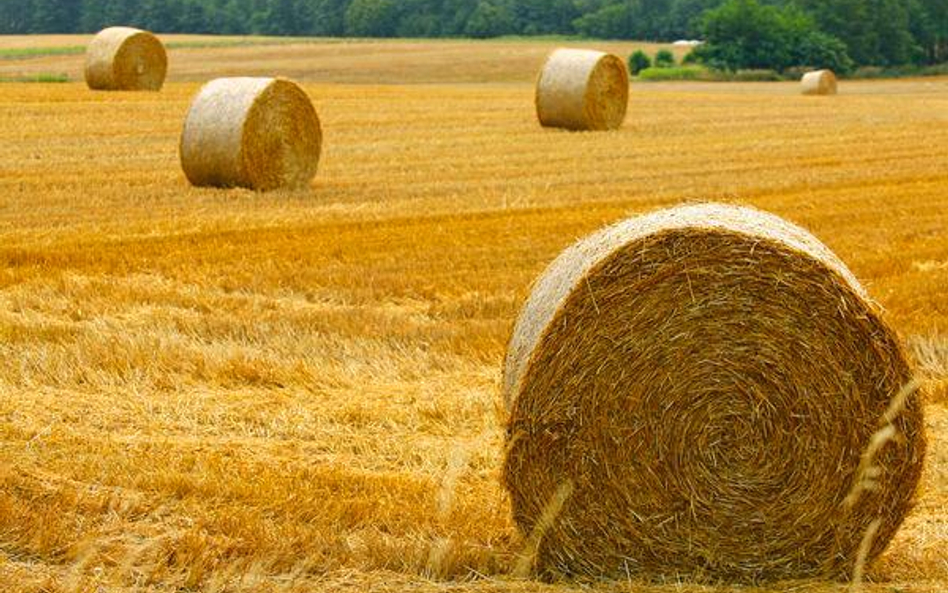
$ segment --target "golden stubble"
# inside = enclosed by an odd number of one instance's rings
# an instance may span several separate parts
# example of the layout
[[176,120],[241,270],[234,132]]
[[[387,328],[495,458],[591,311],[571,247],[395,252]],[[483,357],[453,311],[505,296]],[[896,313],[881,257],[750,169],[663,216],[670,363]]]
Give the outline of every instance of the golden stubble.
[[[540,129],[534,118],[532,80],[548,46],[529,46],[532,64],[521,80],[508,78],[524,58],[504,45],[466,45],[472,57],[456,65],[460,44],[429,42],[412,70],[412,52],[399,52],[388,75],[441,80],[452,67],[456,78],[485,84],[377,85],[306,83],[323,124],[325,143],[318,176],[305,191],[263,193],[190,188],[178,164],[177,143],[187,106],[199,83],[170,82],[160,94],[90,93],[81,85],[0,85],[0,580],[13,593],[45,591],[288,591],[343,590],[569,591],[575,583],[540,584],[511,575],[530,547],[529,535],[516,534],[499,480],[505,418],[499,399],[500,369],[512,323],[535,277],[564,247],[606,223],[663,205],[698,199],[748,203],[806,226],[840,256],[885,308],[923,370],[930,452],[917,505],[885,555],[867,570],[864,591],[936,591],[948,587],[948,418],[945,379],[948,314],[948,174],[942,147],[948,144],[948,79],[842,84],[832,107],[798,96],[798,85],[662,84],[633,86],[627,123],[617,133],[587,134]],[[248,48],[171,51],[171,66],[202,76],[232,50],[248,58],[228,74],[295,74],[311,50],[279,46],[273,55]],[[726,587],[630,583],[587,583],[602,591],[725,591]],[[344,47],[332,63],[364,64],[371,48]],[[805,583],[784,586],[801,591],[844,591],[847,584]],[[51,57],[35,67],[56,67]]]

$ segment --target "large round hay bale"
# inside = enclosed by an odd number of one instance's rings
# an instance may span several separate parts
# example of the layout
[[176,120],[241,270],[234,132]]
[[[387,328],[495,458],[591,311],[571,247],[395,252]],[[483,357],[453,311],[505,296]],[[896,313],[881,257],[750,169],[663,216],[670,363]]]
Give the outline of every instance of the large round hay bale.
[[[772,215],[750,209],[718,205],[692,205],[630,219],[596,233],[563,252],[539,278],[515,326],[505,365],[503,387],[508,414],[504,483],[511,496],[514,521],[535,545],[537,569],[542,573],[727,580],[747,582],[814,576],[842,576],[852,571],[863,534],[876,519],[882,520],[868,553],[870,560],[883,550],[911,506],[924,455],[922,411],[917,397],[895,398],[912,377],[902,347],[856,279],[839,259],[809,233]],[[862,456],[879,429],[890,420],[885,444],[861,467]],[[893,397],[903,403],[886,415]]]
[[87,47],[85,69],[85,79],[90,89],[101,90],[161,90],[167,71],[167,57],[164,46],[156,36],[149,32],[127,27],[110,27],[99,32]]
[[830,70],[823,69],[806,73],[801,80],[802,93],[805,95],[835,95],[837,92],[837,80],[835,74]]
[[195,186],[242,187],[258,190],[302,187],[308,184],[316,173],[320,155],[322,138],[320,122],[316,111],[307,94],[296,84],[283,78],[218,78],[205,85],[193,100],[185,121],[180,143],[180,156],[183,169],[189,181]]
[[625,117],[628,101],[629,79],[625,64],[616,56],[597,51],[578,49],[557,49],[547,59],[537,79],[535,101],[538,118],[542,126],[564,128],[574,130],[611,130],[620,127]]

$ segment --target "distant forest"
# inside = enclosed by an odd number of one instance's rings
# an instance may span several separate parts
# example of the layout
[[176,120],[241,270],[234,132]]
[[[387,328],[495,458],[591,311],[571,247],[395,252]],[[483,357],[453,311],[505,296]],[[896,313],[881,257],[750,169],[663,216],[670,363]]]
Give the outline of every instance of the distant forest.
[[[127,24],[159,32],[312,36],[406,37],[492,37],[504,35],[574,35],[597,38],[665,41],[698,38],[702,33],[702,14],[723,4],[726,0],[0,0],[0,34],[93,32],[112,24]],[[821,31],[842,41],[856,65],[934,64],[948,60],[948,0],[762,0],[762,4],[792,5],[806,13]]]

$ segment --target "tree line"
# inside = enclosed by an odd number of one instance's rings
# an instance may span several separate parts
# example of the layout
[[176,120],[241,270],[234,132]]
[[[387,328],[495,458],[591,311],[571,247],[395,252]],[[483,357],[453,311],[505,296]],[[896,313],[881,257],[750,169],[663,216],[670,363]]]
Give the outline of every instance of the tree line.
[[598,38],[666,41],[704,37],[708,32],[707,14],[726,5],[758,5],[787,11],[781,19],[810,19],[819,33],[840,41],[849,57],[858,65],[934,64],[948,60],[948,0],[0,0],[0,34],[93,32],[118,22],[160,32],[313,36],[406,37],[492,37],[504,35],[575,35]]

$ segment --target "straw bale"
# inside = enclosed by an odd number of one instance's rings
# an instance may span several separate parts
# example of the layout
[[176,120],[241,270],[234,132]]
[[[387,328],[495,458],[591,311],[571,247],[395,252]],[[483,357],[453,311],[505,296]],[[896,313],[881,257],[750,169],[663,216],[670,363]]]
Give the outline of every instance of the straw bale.
[[167,56],[164,46],[156,36],[149,32],[127,27],[110,27],[99,32],[90,43],[87,49],[85,68],[85,79],[90,89],[99,90],[144,90],[157,91],[162,87],[167,71]]
[[564,251],[538,279],[516,323],[505,362],[503,388],[508,417],[503,481],[511,496],[514,521],[523,533],[534,538],[545,509],[566,483],[573,489],[536,547],[536,569],[543,575],[639,576],[650,579],[687,578],[744,582],[851,574],[864,532],[877,519],[881,521],[867,556],[870,561],[884,549],[912,505],[925,451],[922,411],[917,394],[902,389],[912,378],[901,344],[872,301],[844,264],[811,234],[777,217],[747,208],[700,203],[626,220],[596,233]]
[[835,74],[830,70],[818,70],[804,74],[801,80],[802,91],[804,95],[835,95],[837,92],[837,80]]
[[282,188],[299,188],[307,185],[316,174],[321,149],[322,135],[319,118],[308,96],[298,85],[284,78],[218,78],[205,85],[192,102],[184,124],[180,145],[181,164],[188,179],[195,186],[242,187],[258,190]]
[[535,101],[538,118],[542,126],[566,128],[572,130],[612,130],[620,127],[625,117],[628,101],[629,79],[625,64],[616,56],[597,51],[578,49],[557,49],[548,57],[537,80]]

